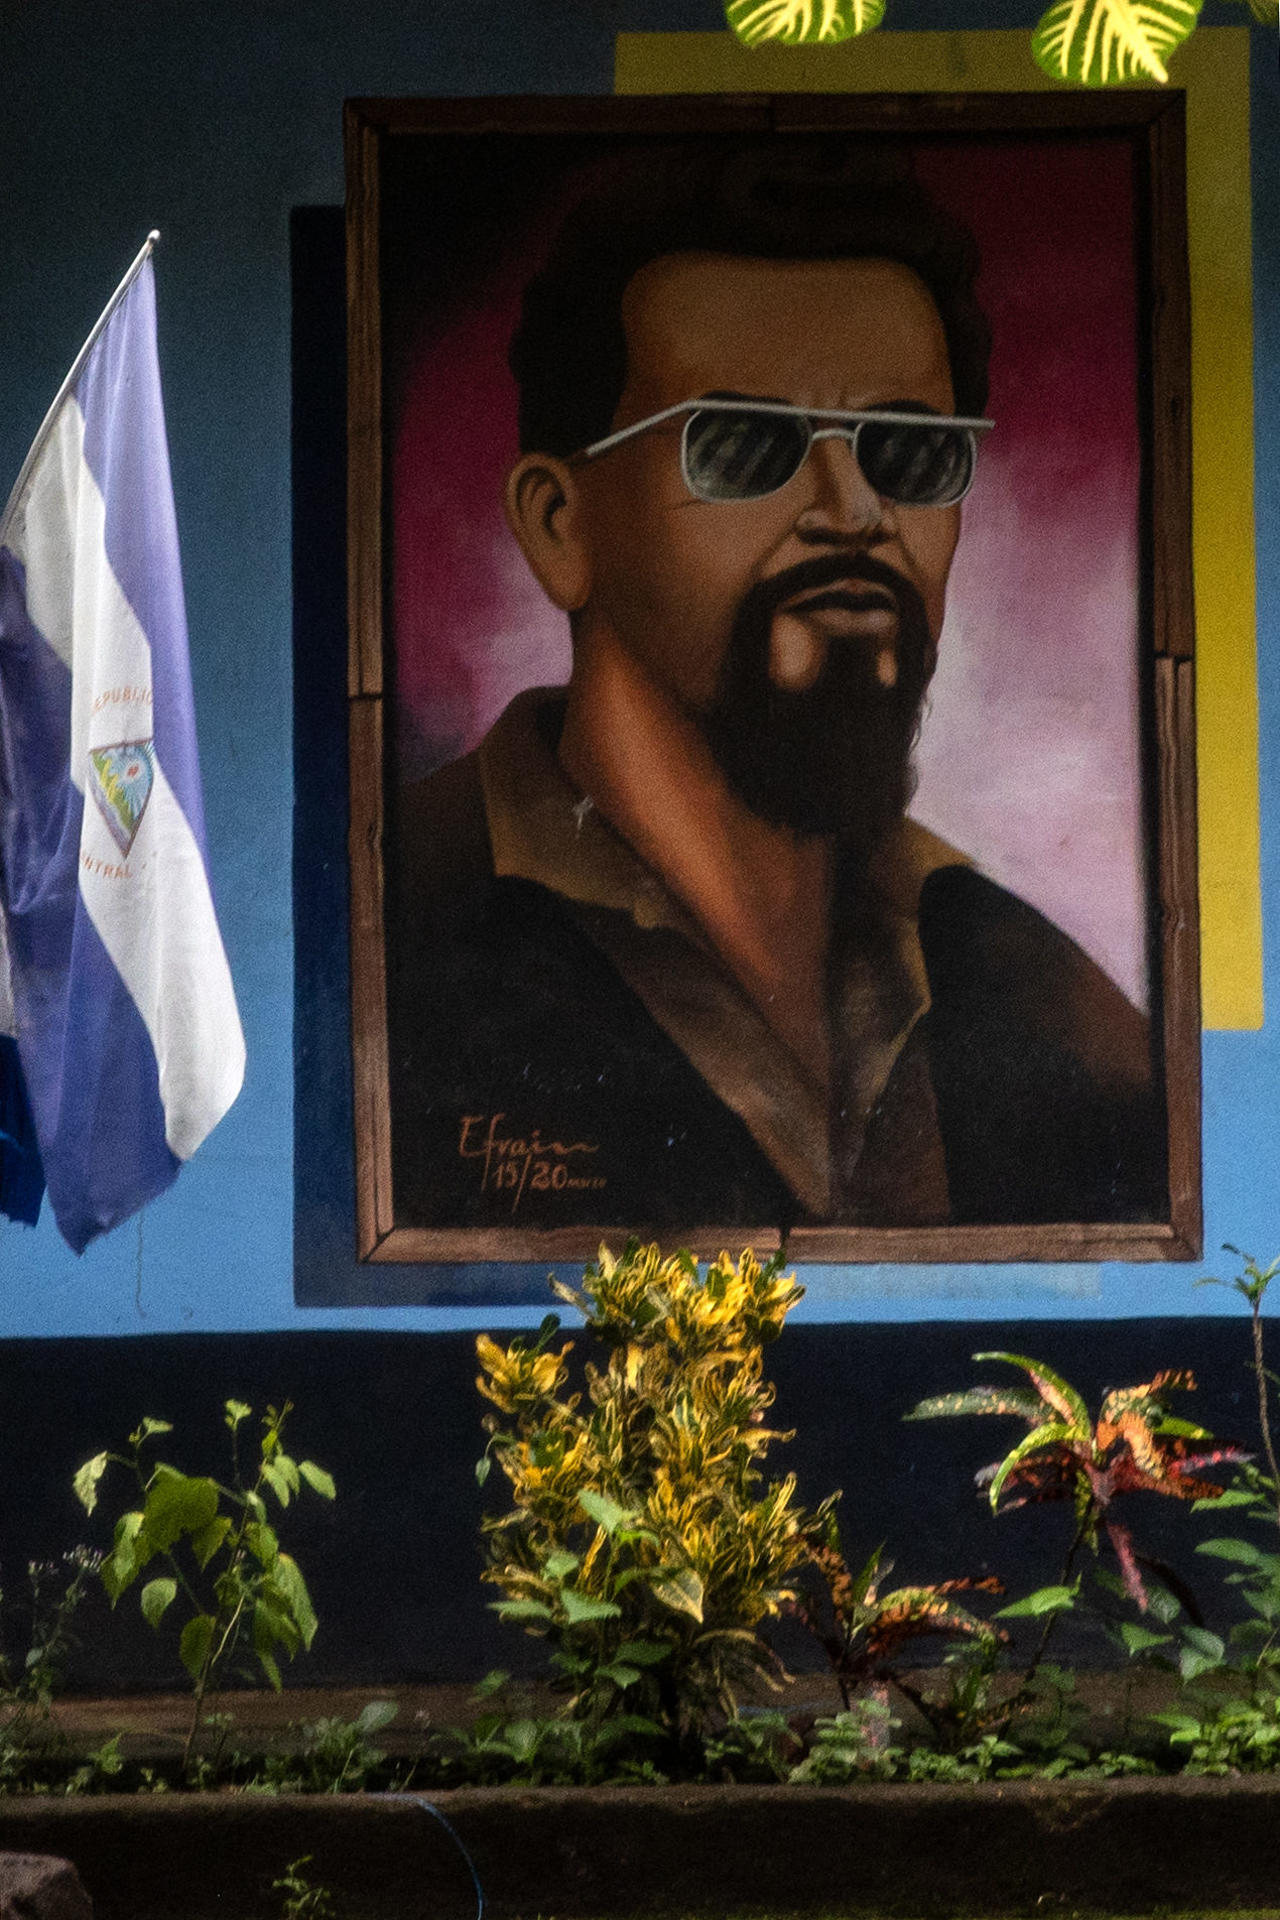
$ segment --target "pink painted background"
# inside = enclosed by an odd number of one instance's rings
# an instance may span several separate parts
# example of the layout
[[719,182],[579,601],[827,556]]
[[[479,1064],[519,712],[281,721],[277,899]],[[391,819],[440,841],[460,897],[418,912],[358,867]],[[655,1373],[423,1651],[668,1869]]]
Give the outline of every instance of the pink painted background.
[[[1120,139],[920,144],[916,166],[937,197],[971,225],[983,255],[980,291],[996,332],[989,409],[998,427],[985,443],[950,586],[946,624],[917,759],[921,782],[911,812],[1073,935],[1139,1005],[1147,995],[1139,724],[1138,543],[1139,460],[1133,214],[1129,149]],[[399,768],[406,779],[471,748],[520,688],[568,678],[568,627],[534,584],[500,513],[501,484],[515,451],[515,390],[504,360],[523,282],[556,215],[554,207],[496,246],[485,288],[423,315],[392,439],[393,603]]]

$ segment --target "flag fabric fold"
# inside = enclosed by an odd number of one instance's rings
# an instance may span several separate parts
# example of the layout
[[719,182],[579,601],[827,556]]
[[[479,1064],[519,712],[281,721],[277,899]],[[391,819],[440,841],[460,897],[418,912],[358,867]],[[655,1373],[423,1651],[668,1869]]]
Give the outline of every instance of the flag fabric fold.
[[242,1084],[245,1046],[209,886],[180,563],[156,350],[154,272],[145,249],[41,431],[0,526],[0,908],[9,954],[12,1029],[54,1216],[76,1251],[163,1191],[234,1100]]
[[44,1190],[43,1170],[13,1032],[13,1007],[3,913],[0,909],[0,1214],[32,1226],[36,1223]]

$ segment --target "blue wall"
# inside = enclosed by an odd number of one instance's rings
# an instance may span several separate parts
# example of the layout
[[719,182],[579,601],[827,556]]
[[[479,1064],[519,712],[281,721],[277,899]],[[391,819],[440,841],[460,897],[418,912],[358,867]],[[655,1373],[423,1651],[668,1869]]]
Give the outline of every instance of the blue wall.
[[[381,3],[370,25],[344,0],[214,0],[147,0],[110,10],[85,0],[6,10],[1,68],[8,105],[0,125],[0,494],[4,491],[87,328],[150,225],[165,234],[157,262],[162,360],[186,579],[213,874],[250,1052],[244,1094],[168,1196],[76,1260],[46,1218],[34,1232],[0,1222],[0,1336],[365,1327],[429,1330],[484,1325],[499,1317],[489,1308],[302,1310],[293,1307],[292,616],[290,446],[290,213],[297,207],[338,205],[342,196],[341,103],[346,95],[609,92],[617,30],[716,28],[721,20],[711,0],[433,0]],[[1103,1318],[1230,1310],[1227,1295],[1191,1291],[1194,1267],[810,1269],[803,1318],[862,1320]],[[1277,915],[1280,808],[1273,743],[1280,735],[1280,536],[1273,479],[1280,466],[1280,91],[1273,34],[1253,34],[1258,566],[1265,926]],[[1280,1068],[1274,1021],[1261,1033],[1205,1036],[1205,1246],[1229,1239],[1266,1255],[1280,1246]],[[893,26],[908,29],[956,24],[955,0],[894,0]],[[1036,9],[987,0],[964,24],[1029,27]],[[538,1319],[542,1307],[502,1311],[504,1323]],[[1241,9],[1222,5],[1211,18],[1239,25]],[[1280,1005],[1268,967],[1268,1006]]]

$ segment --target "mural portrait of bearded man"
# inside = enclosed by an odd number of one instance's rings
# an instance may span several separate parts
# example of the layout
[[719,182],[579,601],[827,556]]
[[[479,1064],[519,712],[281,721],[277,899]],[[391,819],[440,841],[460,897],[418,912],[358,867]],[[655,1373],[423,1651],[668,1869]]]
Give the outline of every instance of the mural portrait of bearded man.
[[917,732],[935,664],[963,507],[986,436],[990,328],[976,298],[974,242],[891,151],[737,142],[617,179],[572,207],[526,292],[510,358],[520,393],[520,452],[506,484],[506,518],[527,565],[572,632],[569,683],[520,693],[473,751],[408,786],[400,799],[388,982],[396,1215],[409,1225],[884,1227],[1157,1219],[1166,1204],[1163,1122],[1148,1019],[1065,932],[908,815]]

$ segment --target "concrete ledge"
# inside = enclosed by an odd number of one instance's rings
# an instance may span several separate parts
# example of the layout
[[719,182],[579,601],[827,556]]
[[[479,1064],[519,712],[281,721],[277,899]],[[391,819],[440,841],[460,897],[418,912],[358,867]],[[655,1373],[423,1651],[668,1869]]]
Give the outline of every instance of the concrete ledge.
[[[749,1787],[458,1790],[432,1797],[476,1862],[490,1920],[594,1920],[660,1914],[819,1913],[948,1920],[977,1917],[1234,1909],[1243,1916],[1280,1905],[1280,1778],[877,1786],[837,1789]],[[178,1795],[0,1800],[0,1848],[58,1854],[74,1862],[102,1920],[277,1920],[281,1902],[269,1884],[297,1855],[313,1854],[307,1875],[330,1888],[342,1920],[471,1920],[477,1907],[468,1869],[442,1825],[408,1797]]]

